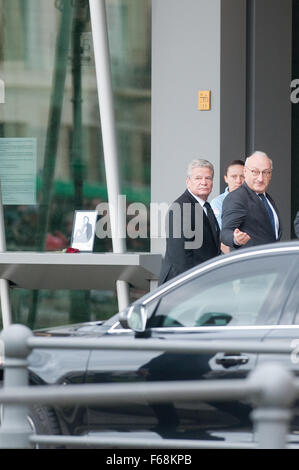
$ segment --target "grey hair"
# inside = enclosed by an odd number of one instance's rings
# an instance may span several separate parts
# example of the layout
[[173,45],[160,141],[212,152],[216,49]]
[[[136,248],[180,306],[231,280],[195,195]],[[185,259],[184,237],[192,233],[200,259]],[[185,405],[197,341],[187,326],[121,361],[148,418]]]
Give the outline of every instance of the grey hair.
[[195,168],[200,168],[205,167],[209,168],[212,172],[213,177],[214,175],[214,167],[212,163],[207,160],[203,159],[194,159],[188,164],[187,169],[187,177],[189,177],[189,179],[192,175],[192,170]]
[[247,165],[248,161],[248,159],[255,155],[260,156],[267,157],[269,160],[271,164],[271,168],[273,169],[273,163],[272,161],[265,152],[259,151],[254,151],[250,156],[246,158],[245,162],[245,166]]

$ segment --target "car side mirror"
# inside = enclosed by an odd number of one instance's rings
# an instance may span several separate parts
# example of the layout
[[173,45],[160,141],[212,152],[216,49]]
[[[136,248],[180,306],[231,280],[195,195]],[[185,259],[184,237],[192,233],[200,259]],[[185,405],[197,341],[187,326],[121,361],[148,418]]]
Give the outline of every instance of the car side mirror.
[[147,316],[144,306],[139,304],[129,307],[119,314],[119,321],[123,328],[128,329],[128,328],[138,333],[142,333],[146,330]]

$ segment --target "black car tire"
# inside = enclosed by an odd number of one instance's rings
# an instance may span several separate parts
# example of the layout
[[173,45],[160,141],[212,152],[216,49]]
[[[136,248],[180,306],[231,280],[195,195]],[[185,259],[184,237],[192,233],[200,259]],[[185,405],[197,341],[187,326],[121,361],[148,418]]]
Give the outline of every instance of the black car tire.
[[[62,435],[58,420],[56,416],[55,411],[51,408],[39,405],[34,405],[30,407],[28,419],[30,425],[32,429],[34,434],[43,435]],[[61,448],[61,445],[49,444],[39,444],[37,443],[35,447],[38,448],[52,448]]]

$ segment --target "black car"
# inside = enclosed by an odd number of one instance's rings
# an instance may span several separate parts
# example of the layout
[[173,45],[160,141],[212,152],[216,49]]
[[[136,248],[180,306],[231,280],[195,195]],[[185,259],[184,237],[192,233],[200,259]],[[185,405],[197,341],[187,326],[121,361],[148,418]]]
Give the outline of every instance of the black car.
[[[100,340],[104,336],[115,338],[122,337],[134,342],[141,338],[161,338],[165,341],[175,339],[186,341],[208,340],[218,340],[227,342],[252,340],[266,343],[275,340],[285,341],[289,344],[299,337],[299,241],[292,241],[236,251],[230,254],[215,258],[184,273],[141,298],[120,314],[103,323],[99,322],[36,331],[35,335],[85,337]],[[103,436],[147,436],[160,438],[203,439],[236,442],[249,442],[254,439],[248,402],[174,402],[150,405],[141,400],[134,405],[60,407],[48,408],[37,406],[32,409],[31,417],[32,423],[38,433],[59,433],[77,435],[99,433]],[[166,380],[188,380],[237,379],[244,378],[261,361],[266,359],[264,354],[247,353],[231,354],[221,351],[216,354],[184,354],[152,351],[50,350],[34,350],[30,358],[30,380],[32,384],[59,384],[63,385],[79,383],[130,383]],[[274,355],[275,360],[283,361],[286,366],[298,373],[297,355]],[[298,441],[299,425],[296,415],[292,424],[292,442]]]

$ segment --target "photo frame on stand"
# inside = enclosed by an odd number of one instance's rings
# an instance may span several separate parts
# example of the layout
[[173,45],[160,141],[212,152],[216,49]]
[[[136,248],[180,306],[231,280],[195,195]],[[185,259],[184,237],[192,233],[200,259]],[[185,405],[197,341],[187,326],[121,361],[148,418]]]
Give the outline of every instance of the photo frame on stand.
[[77,249],[83,252],[92,252],[93,250],[95,234],[98,211],[93,211],[77,210],[74,215],[73,228],[72,233],[71,244],[71,248]]

